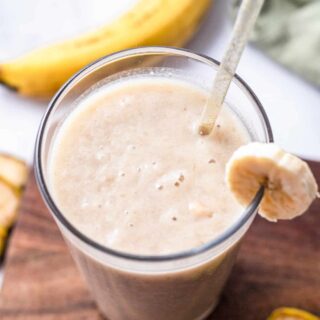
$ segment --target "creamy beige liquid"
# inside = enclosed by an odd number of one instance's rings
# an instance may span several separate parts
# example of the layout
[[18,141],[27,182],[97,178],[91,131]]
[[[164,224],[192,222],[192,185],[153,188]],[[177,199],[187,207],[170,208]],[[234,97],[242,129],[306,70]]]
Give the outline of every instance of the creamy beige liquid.
[[80,230],[89,237],[104,245],[126,252],[144,254],[159,254],[170,253],[192,248],[203,244],[219,235],[239,217],[243,210],[232,197],[224,182],[225,163],[235,149],[249,140],[247,132],[237,118],[228,108],[224,108],[213,135],[208,137],[198,136],[196,127],[206,100],[206,93],[201,89],[181,81],[154,77],[127,80],[101,89],[82,101],[78,107],[64,123],[56,140],[51,159],[51,188],[58,205],[67,218]]
[[[71,223],[89,237],[107,246],[130,253],[155,255],[176,252],[195,247],[215,238],[240,217],[242,209],[234,200],[227,189],[224,180],[225,163],[236,148],[249,140],[248,134],[236,116],[226,106],[219,118],[217,127],[212,136],[200,137],[197,132],[198,121],[206,100],[206,93],[201,89],[185,82],[161,77],[140,77],[105,86],[83,99],[64,122],[57,135],[51,153],[49,168],[50,190],[61,211]],[[223,245],[191,258],[167,262],[170,266],[155,262],[134,261],[100,252],[71,236],[66,230],[62,229],[74,257],[79,266],[102,313],[110,320],[196,320],[205,318],[217,303],[223,286],[233,265],[241,235]]]

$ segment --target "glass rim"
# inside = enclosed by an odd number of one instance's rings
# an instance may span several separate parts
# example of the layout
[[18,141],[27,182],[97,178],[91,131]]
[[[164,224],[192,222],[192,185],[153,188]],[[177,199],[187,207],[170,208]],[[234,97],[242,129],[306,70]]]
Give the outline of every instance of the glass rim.
[[[62,213],[54,201],[47,187],[46,181],[43,173],[42,154],[42,150],[44,135],[48,121],[54,108],[62,94],[66,92],[86,71],[95,72],[95,68],[102,63],[108,63],[119,60],[119,58],[127,58],[136,55],[161,54],[165,55],[171,54],[193,59],[198,62],[202,62],[211,67],[214,65],[218,66],[220,63],[216,60],[203,54],[196,53],[188,49],[160,46],[150,46],[146,47],[141,47],[119,51],[103,57],[86,66],[76,73],[59,89],[50,102],[46,111],[42,119],[38,130],[35,147],[34,160],[34,170],[36,179],[40,193],[46,205],[57,220],[74,236],[79,239],[87,245],[105,254],[132,261],[155,262],[166,262],[181,259],[188,258],[202,254],[218,246],[233,236],[236,232],[242,228],[245,224],[255,213],[262,199],[264,191],[263,186],[259,189],[252,201],[244,210],[240,219],[234,223],[221,234],[217,237],[199,246],[186,250],[168,254],[158,255],[150,255],[134,254],[110,248],[99,243],[93,240],[74,227]],[[265,111],[261,103],[253,91],[249,86],[239,75],[235,74],[232,82],[238,82],[249,94],[253,100],[264,123],[267,135],[267,143],[273,142],[273,136],[271,127]]]

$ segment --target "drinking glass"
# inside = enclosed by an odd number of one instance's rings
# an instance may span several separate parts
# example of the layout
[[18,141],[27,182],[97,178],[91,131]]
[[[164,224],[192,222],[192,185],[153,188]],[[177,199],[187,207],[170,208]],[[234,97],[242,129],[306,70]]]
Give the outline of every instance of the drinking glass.
[[[217,304],[223,287],[234,263],[241,240],[254,218],[263,195],[263,188],[259,190],[249,206],[244,209],[238,220],[219,236],[200,246],[181,252],[163,255],[139,255],[118,251],[96,242],[79,231],[60,210],[51,194],[49,184],[48,164],[50,151],[60,127],[67,117],[78,105],[80,101],[101,87],[129,77],[151,76],[159,76],[182,79],[210,91],[218,66],[218,62],[208,57],[182,49],[163,47],[143,47],[118,52],[104,57],[81,70],[64,85],[52,100],[40,126],[35,149],[35,173],[40,191],[45,202],[56,222],[102,314],[111,320],[193,320],[205,318]],[[252,141],[272,142],[272,132],[266,115],[257,97],[247,84],[236,74],[225,99],[225,101],[247,129]]]

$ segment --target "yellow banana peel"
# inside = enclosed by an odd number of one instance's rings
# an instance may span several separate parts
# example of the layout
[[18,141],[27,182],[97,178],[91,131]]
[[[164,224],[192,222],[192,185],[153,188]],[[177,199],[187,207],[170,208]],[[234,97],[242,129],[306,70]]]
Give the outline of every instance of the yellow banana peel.
[[211,0],[139,0],[135,6],[128,12],[112,23],[100,28],[95,31],[64,42],[35,50],[19,58],[0,64],[0,82],[12,88],[23,95],[37,97],[51,97],[65,81],[76,72],[89,63],[101,57],[114,52],[132,47],[153,45],[174,46],[181,46],[189,39],[196,30],[202,17],[211,3]]

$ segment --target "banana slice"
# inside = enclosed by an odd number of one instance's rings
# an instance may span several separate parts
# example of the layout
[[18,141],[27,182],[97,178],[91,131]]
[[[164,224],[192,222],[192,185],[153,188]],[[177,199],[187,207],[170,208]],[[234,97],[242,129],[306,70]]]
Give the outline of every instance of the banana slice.
[[18,190],[21,190],[24,186],[27,180],[28,172],[27,166],[26,163],[20,160],[8,155],[2,154],[0,154],[0,178],[5,181]]
[[23,189],[26,183],[28,175],[28,168],[26,164],[22,161],[8,155],[0,154],[0,261],[3,257],[3,253],[7,243],[8,232],[14,223],[16,219],[19,205]]
[[320,320],[318,317],[306,311],[294,308],[289,308],[285,307],[283,308],[279,308],[273,311],[271,315],[269,316],[267,320]]
[[8,235],[8,231],[7,229],[0,226],[0,263],[2,259],[2,254],[4,250],[6,242],[7,237]]
[[16,217],[17,211],[19,204],[19,196],[17,192],[10,186],[0,179],[0,224],[1,228],[8,229],[13,223]]
[[11,186],[4,181],[0,179],[0,261],[6,244],[7,237],[7,233],[9,229],[16,219],[17,211],[19,203],[19,199],[18,192]]
[[259,212],[261,216],[271,221],[276,221],[280,219],[291,219],[304,213],[316,197],[318,188],[316,181],[307,163],[295,156],[285,152],[273,143],[266,144],[254,142],[243,146],[236,150],[226,165],[226,181],[228,186],[238,201],[245,206],[250,203],[261,186],[265,187],[264,195],[261,203]]

